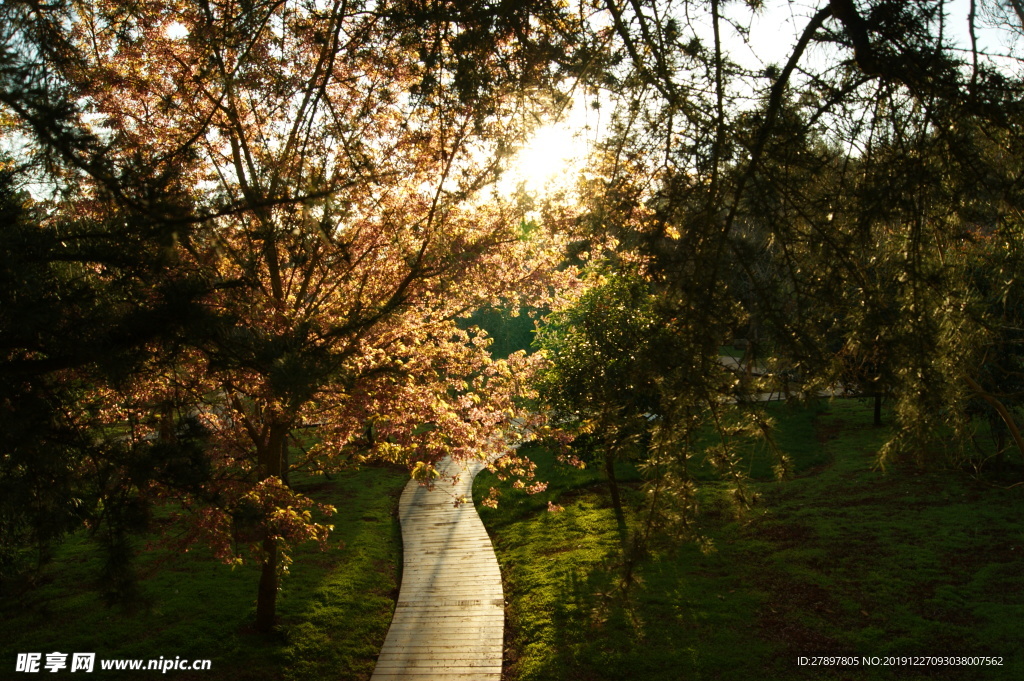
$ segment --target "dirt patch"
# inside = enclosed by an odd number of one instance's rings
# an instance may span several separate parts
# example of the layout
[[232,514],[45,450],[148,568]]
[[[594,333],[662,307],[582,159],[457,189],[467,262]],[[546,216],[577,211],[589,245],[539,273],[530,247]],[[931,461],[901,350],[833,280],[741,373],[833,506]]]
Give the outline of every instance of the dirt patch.
[[333,490],[335,487],[335,482],[326,480],[321,482],[305,482],[295,485],[294,489],[308,495],[309,494],[325,490]]
[[776,574],[766,571],[759,585],[769,594],[769,599],[758,614],[758,625],[762,632],[761,639],[774,643],[787,651],[791,656],[811,655],[845,654],[841,643],[804,620],[802,614],[813,613],[824,618],[833,617],[838,610],[836,603],[827,591],[815,585],[787,580]]
[[816,428],[816,437],[819,443],[823,445],[839,437],[840,433],[848,427],[846,423],[842,418],[830,419],[828,423],[819,423]]
[[803,545],[817,538],[816,531],[808,525],[792,522],[758,521],[750,525],[750,536],[767,540],[784,548],[791,548],[798,545]]

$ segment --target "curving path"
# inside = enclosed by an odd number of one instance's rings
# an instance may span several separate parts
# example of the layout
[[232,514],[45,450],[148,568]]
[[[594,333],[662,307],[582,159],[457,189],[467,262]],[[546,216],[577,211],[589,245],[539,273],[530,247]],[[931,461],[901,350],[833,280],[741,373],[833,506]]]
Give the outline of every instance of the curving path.
[[[472,502],[472,480],[485,465],[479,461],[456,463],[446,458],[438,468],[444,477],[460,473],[456,485],[442,481],[431,490],[413,481],[408,482],[400,500],[399,510],[403,540],[403,572],[401,588],[393,620],[370,681],[501,681],[504,605],[501,576],[492,545]],[[452,501],[462,495],[471,501],[456,508]]]

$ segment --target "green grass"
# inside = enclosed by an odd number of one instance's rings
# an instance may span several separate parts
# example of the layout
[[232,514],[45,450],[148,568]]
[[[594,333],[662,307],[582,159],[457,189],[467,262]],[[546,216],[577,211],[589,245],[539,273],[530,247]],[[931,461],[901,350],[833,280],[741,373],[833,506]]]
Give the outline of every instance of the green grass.
[[[1005,489],[937,464],[923,469],[903,464],[877,471],[874,456],[887,433],[871,426],[870,404],[840,399],[822,413],[771,405],[779,426],[778,440],[794,459],[795,477],[785,483],[755,482],[764,499],[761,509],[741,524],[712,511],[702,527],[718,550],[705,556],[691,544],[659,543],[637,569],[639,580],[625,600],[615,589],[621,565],[620,546],[605,487],[596,471],[561,471],[544,452],[533,452],[551,483],[547,492],[532,498],[505,493],[497,510],[482,508],[480,513],[494,538],[509,600],[506,667],[509,681],[628,679],[1024,679],[1024,487]],[[949,655],[1002,656],[1003,667],[801,667],[796,658],[816,655],[878,656]],[[474,488],[479,495],[498,482],[482,473]],[[757,447],[746,453],[753,472],[759,470]],[[565,507],[564,513],[546,513],[548,499]],[[626,490],[634,503],[639,492]]]
[[[64,543],[42,575],[42,585],[0,604],[0,634],[3,670],[12,673],[17,652],[95,652],[98,658],[174,659],[212,659],[211,672],[170,672],[162,678],[267,681],[272,680],[368,679],[390,622],[398,587],[401,540],[395,511],[399,494],[408,477],[406,472],[384,468],[366,468],[357,472],[335,475],[333,482],[318,477],[295,485],[318,501],[334,504],[339,512],[329,520],[335,527],[326,553],[311,545],[297,546],[290,572],[283,580],[278,602],[279,627],[274,635],[262,636],[252,632],[258,571],[254,565],[231,569],[198,549],[182,555],[159,550],[145,552],[140,561],[142,600],[133,607],[107,608],[93,587],[99,566],[96,548],[83,536],[74,536]],[[109,678],[146,678],[146,672],[106,672]],[[98,668],[89,678],[105,678]]]

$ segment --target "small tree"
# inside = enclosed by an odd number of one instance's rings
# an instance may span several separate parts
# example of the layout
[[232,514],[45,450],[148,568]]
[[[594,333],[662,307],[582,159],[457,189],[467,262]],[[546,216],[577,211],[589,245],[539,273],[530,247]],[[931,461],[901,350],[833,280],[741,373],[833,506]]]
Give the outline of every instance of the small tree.
[[596,281],[575,303],[548,316],[538,332],[536,343],[549,364],[540,376],[538,387],[542,402],[551,412],[551,418],[566,425],[577,434],[577,442],[584,444],[587,459],[599,456],[603,461],[615,514],[621,528],[626,525],[614,464],[632,448],[643,448],[653,419],[658,417],[660,401],[659,378],[665,370],[665,328],[661,326],[649,285],[637,276],[626,274],[593,274]]

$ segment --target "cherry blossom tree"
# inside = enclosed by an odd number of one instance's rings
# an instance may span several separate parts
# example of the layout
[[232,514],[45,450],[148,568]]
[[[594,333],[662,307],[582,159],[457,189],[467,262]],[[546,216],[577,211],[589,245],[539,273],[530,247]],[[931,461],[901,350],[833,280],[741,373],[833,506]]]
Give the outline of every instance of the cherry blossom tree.
[[[129,376],[90,384],[90,423],[138,450],[178,438],[187,424],[202,432],[209,473],[200,486],[172,486],[155,477],[139,484],[139,496],[171,500],[190,522],[189,540],[202,540],[228,563],[252,557],[262,565],[256,618],[258,629],[273,627],[278,580],[292,542],[327,539],[330,512],[288,487],[289,472],[324,472],[373,460],[402,463],[428,481],[439,458],[500,457],[528,416],[522,406],[534,360],[519,354],[497,362],[488,356],[486,334],[455,322],[484,304],[537,305],[571,270],[556,271],[556,245],[544,233],[520,233],[521,215],[488,192],[502,163],[559,80],[555,56],[577,28],[560,3],[398,2],[167,2],[8,3],[2,13],[18,51],[5,50],[2,102],[19,126],[26,148],[60,196],[59,215],[135,224],[134,238],[159,246],[162,268],[148,274],[154,295],[162,281],[201,281],[200,318],[174,339],[149,339]],[[94,262],[95,276],[104,277],[112,263]],[[294,436],[299,429],[316,431],[315,440]]]

